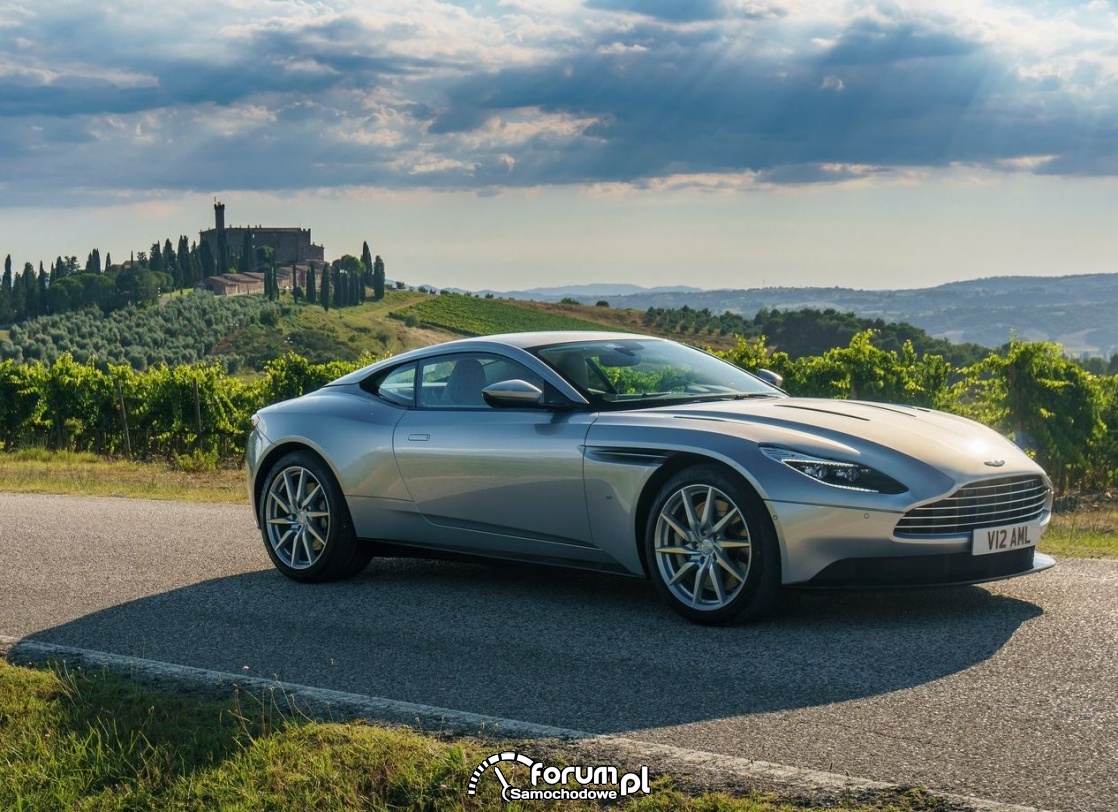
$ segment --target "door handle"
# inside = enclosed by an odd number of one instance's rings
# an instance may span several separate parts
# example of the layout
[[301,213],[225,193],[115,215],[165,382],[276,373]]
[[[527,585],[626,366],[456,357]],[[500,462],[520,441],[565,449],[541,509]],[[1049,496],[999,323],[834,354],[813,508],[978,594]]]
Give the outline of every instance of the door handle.
[[414,433],[408,435],[408,441],[423,442],[430,440],[430,435],[426,433]]

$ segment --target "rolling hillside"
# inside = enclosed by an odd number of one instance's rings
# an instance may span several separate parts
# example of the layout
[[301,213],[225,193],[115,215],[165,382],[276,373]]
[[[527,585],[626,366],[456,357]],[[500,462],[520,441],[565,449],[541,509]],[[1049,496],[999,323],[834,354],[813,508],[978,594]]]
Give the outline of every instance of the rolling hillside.
[[976,358],[958,356],[963,348],[929,340],[921,330],[903,325],[874,324],[845,314],[803,312],[761,322],[717,316],[692,309],[653,312],[594,305],[537,302],[407,290],[390,290],[382,301],[327,311],[317,305],[297,304],[286,296],[273,303],[260,296],[216,297],[203,292],[177,296],[156,307],[120,310],[104,317],[92,309],[37,319],[12,327],[8,336],[0,338],[0,359],[52,362],[67,352],[80,362],[127,364],[140,371],[155,364],[184,364],[211,359],[221,362],[229,372],[251,375],[261,371],[266,363],[291,351],[314,363],[354,361],[363,356],[378,357],[463,336],[538,330],[605,330],[654,334],[717,350],[734,348],[738,335],[768,335],[771,345],[796,357],[846,345],[854,333],[871,326],[879,330],[884,347],[898,349],[904,340],[912,340],[919,350],[941,354],[962,366]]
[[[1025,340],[1057,341],[1070,353],[1109,356],[1118,351],[1118,274],[1090,274],[1053,277],[1004,276],[951,283],[931,288],[899,290],[861,290],[846,288],[757,288],[692,291],[650,290],[608,297],[612,307],[645,310],[650,307],[707,309],[717,314],[727,311],[751,317],[763,308],[836,310],[892,322],[903,321],[922,328],[932,335],[958,343],[969,342],[990,347],[1004,345],[1014,334]],[[532,295],[557,299],[566,295],[593,305],[594,298],[560,288]]]

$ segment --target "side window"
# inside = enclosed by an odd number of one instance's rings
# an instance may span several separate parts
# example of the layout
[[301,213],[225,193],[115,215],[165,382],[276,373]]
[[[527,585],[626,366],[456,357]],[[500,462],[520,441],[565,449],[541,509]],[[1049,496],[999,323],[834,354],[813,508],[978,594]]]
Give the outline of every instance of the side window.
[[370,382],[369,387],[363,384],[363,388],[376,394],[392,403],[403,406],[410,406],[414,405],[416,372],[416,366],[412,363],[391,371],[386,375]]
[[471,353],[444,356],[424,362],[421,366],[419,376],[418,405],[427,408],[488,408],[481,391],[489,384],[512,379],[521,379],[543,388],[543,379],[518,362],[498,356],[480,353]]

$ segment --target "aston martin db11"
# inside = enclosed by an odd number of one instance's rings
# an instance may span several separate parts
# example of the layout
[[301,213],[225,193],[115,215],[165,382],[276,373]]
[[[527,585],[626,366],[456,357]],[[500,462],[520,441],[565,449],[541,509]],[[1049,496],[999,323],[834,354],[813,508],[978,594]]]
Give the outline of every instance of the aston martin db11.
[[538,332],[463,339],[398,355],[346,375],[309,394],[264,408],[255,415],[246,453],[249,491],[267,552],[280,572],[298,581],[322,581],[355,575],[377,554],[486,557],[649,577],[670,607],[691,620],[710,624],[759,617],[772,609],[782,588],[907,587],[976,583],[1038,572],[1054,562],[1034,549],[1051,516],[1052,490],[1047,474],[1014,443],[976,422],[930,409],[880,403],[792,397],[759,377],[690,346],[642,335],[590,332]]

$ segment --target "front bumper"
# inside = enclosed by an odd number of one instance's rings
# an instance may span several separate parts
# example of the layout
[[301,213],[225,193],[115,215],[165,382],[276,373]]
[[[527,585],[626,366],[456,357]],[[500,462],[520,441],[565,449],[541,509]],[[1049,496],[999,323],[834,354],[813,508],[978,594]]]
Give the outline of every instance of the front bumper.
[[1054,559],[1030,547],[991,555],[979,556],[963,553],[901,557],[855,558],[836,561],[807,582],[794,585],[797,589],[827,590],[840,589],[867,589],[912,588],[976,584],[1016,577],[1039,572],[1054,566]]
[[[782,559],[782,581],[785,586],[812,589],[921,587],[981,583],[1039,572],[1054,565],[1054,560],[1031,547],[991,555],[973,556],[969,537],[912,540],[894,536],[895,527],[902,513],[819,506],[775,501],[767,503],[780,542]],[[1047,526],[1051,514],[1046,513],[1041,522],[1042,528]]]

